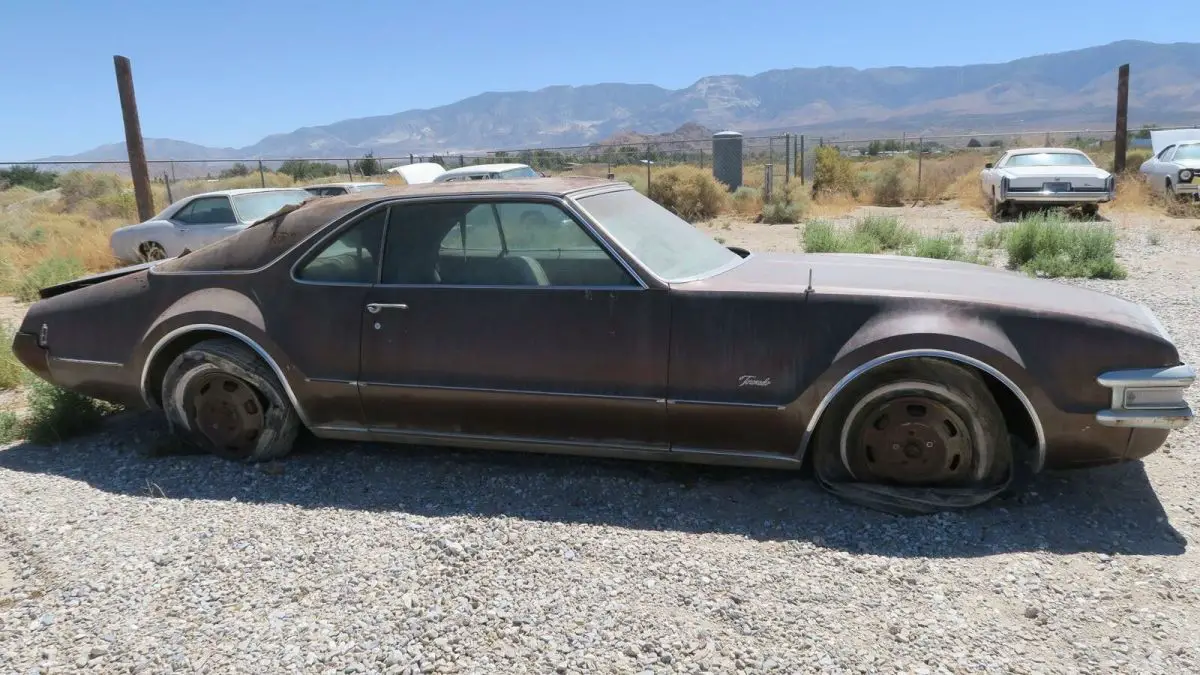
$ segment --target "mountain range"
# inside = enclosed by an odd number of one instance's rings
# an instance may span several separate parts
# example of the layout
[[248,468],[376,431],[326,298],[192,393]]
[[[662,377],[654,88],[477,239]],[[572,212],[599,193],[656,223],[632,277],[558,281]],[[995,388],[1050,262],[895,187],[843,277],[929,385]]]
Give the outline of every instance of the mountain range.
[[[605,83],[582,86],[552,86],[535,91],[487,92],[439,107],[347,120],[275,134],[243,148],[213,148],[171,139],[146,138],[147,158],[208,160],[220,158],[357,157],[371,151],[378,157],[396,157],[414,153],[450,153],[582,145],[646,134],[668,134],[690,123],[696,128],[737,130],[749,134],[791,132],[924,134],[1112,126],[1114,115],[1118,66],[1130,63],[1130,121],[1177,125],[1200,123],[1200,44],[1121,41],[1101,46],[1029,57],[1003,63],[919,68],[895,67],[860,69],[845,67],[790,68],[745,75],[712,75],[675,91],[650,84]],[[126,160],[124,143],[112,143],[73,156],[55,156],[44,160]]]

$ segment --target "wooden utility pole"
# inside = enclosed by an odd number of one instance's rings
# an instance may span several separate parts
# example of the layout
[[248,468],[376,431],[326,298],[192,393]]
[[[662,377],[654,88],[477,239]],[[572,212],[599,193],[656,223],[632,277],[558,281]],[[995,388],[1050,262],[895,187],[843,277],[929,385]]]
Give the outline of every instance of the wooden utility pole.
[[155,214],[150,179],[136,102],[130,61],[127,57],[116,55],[113,58],[123,119],[129,162],[139,217],[143,221],[149,220]]
[[1118,82],[1115,137],[1114,173],[1119,174],[1125,170],[1127,149],[1128,131],[1129,64],[1120,65],[1118,76]]

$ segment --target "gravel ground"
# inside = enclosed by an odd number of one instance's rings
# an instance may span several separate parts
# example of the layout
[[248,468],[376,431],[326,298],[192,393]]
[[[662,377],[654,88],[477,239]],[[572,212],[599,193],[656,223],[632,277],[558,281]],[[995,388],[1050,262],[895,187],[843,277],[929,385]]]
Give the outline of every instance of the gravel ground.
[[[161,428],[151,415],[116,417],[96,436],[52,448],[18,445],[0,451],[0,672],[327,672],[331,673],[496,672],[1190,672],[1200,671],[1200,557],[1188,543],[1200,535],[1195,488],[1200,475],[1200,429],[1192,425],[1144,463],[1042,476],[1027,497],[958,514],[901,519],[836,502],[807,480],[772,472],[312,442],[285,463],[253,469],[201,456],[152,456]],[[1188,362],[1200,363],[1200,235],[1190,223],[1140,224],[1122,224],[1121,257],[1132,273],[1126,282],[1081,282],[1149,304],[1169,327]],[[903,210],[906,221],[923,229],[986,227],[975,215],[947,207]],[[796,236],[788,226],[721,228],[729,242],[785,251]]]

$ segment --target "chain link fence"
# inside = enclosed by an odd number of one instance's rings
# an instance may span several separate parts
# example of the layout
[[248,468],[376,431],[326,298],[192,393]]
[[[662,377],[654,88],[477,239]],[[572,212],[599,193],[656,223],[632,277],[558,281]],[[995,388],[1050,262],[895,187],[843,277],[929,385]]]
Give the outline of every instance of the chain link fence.
[[[713,172],[715,138],[687,140],[651,141],[450,153],[418,153],[384,156],[266,158],[149,159],[150,175],[170,202],[211,189],[234,187],[273,187],[349,181],[374,181],[400,184],[402,180],[387,169],[410,164],[434,161],[447,169],[494,163],[522,163],[548,175],[586,175],[627,180],[643,191],[651,189],[656,172],[678,166],[691,166]],[[740,162],[740,185],[761,190],[764,200],[794,180],[808,186],[813,181],[820,148],[832,147],[843,157],[865,163],[867,174],[876,163],[900,156],[914,161],[918,193],[932,191],[957,176],[976,171],[1007,148],[1034,146],[1070,146],[1086,151],[1099,166],[1111,167],[1114,143],[1112,129],[1071,130],[929,135],[902,134],[889,137],[840,138],[831,135],[785,134],[741,137],[739,156],[719,158],[724,162]],[[127,161],[46,161],[0,163],[0,167],[20,165],[58,173],[80,170],[130,175]],[[1148,133],[1133,131],[1126,168],[1135,170],[1149,153]]]

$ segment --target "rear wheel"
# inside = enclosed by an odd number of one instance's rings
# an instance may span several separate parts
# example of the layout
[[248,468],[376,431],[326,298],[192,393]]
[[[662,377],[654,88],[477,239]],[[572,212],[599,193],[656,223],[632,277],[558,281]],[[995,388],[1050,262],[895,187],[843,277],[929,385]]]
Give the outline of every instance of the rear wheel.
[[927,512],[972,506],[985,502],[1005,490],[1012,465],[1012,448],[1004,415],[981,376],[973,370],[941,359],[905,359],[872,370],[849,385],[823,415],[814,440],[814,467],[821,482],[832,491],[851,500],[905,512]]
[[1092,203],[1081,205],[1081,212],[1085,217],[1092,218],[1097,217],[1100,205]]
[[162,384],[162,402],[170,427],[185,442],[225,458],[244,461],[262,461],[284,456],[290,451],[300,429],[300,422],[282,387],[268,366],[253,352],[237,341],[222,338],[202,341],[179,355],[168,368]]
[[153,261],[166,259],[168,257],[164,247],[158,242],[151,241],[142,243],[138,248],[139,254],[144,261]]

